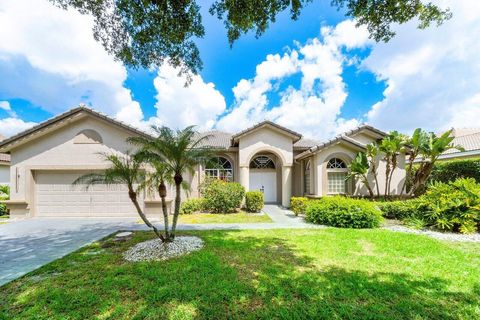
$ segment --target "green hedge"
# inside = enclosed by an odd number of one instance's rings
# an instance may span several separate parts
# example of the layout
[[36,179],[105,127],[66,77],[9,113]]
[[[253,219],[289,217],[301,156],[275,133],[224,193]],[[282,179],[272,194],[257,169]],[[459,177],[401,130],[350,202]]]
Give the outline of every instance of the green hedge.
[[297,217],[300,214],[305,214],[306,206],[309,199],[305,197],[292,197],[290,201],[291,205],[290,208],[294,213]]
[[191,214],[197,212],[199,212],[205,210],[205,200],[202,198],[192,198],[184,200],[181,204],[180,211],[180,214]]
[[214,213],[232,213],[236,211],[236,209],[240,207],[243,199],[245,195],[245,188],[238,183],[234,182],[227,182],[219,180],[216,180],[209,183],[204,192],[205,206],[208,210]]
[[382,219],[381,211],[376,207],[374,203],[367,200],[359,200],[337,196],[335,197],[325,197],[319,200],[309,201],[306,208],[306,220],[313,223],[345,228],[375,228],[380,226]]
[[421,209],[422,202],[417,199],[413,199],[409,200],[398,201],[384,202],[377,202],[376,204],[378,208],[382,211],[384,217],[391,219],[395,219],[402,220],[421,216],[423,211]]
[[460,178],[472,178],[476,180],[476,182],[480,183],[480,159],[466,159],[462,160],[457,160],[437,162],[435,164],[429,179],[429,181],[443,182],[446,183],[450,181],[454,181]]
[[264,195],[262,192],[258,191],[250,191],[246,193],[245,198],[246,198],[245,205],[247,211],[252,212],[260,212],[264,205]]
[[[9,199],[10,191],[9,187],[4,185],[0,185],[0,201],[3,200],[7,200]],[[0,216],[8,214],[8,210],[5,204],[1,204],[0,202]]]

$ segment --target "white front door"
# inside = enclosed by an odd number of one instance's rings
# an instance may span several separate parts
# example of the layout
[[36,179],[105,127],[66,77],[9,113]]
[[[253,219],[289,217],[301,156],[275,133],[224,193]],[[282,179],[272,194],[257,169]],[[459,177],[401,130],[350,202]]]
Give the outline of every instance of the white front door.
[[250,169],[249,182],[249,190],[251,191],[258,190],[264,192],[264,201],[267,203],[273,203],[277,202],[277,179],[275,170],[255,169]]

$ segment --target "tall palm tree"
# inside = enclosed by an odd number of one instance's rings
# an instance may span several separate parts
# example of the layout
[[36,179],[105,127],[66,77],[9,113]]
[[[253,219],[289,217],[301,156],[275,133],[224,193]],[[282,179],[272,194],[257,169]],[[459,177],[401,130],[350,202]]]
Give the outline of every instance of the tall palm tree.
[[104,184],[108,185],[117,184],[123,184],[127,186],[128,191],[128,195],[135,207],[140,217],[149,228],[152,228],[156,235],[164,242],[164,238],[158,230],[147,218],[138,202],[138,194],[139,188],[145,180],[145,172],[142,167],[142,163],[138,161],[127,152],[125,155],[120,155],[101,153],[105,161],[110,163],[110,167],[106,169],[103,173],[92,173],[81,176],[73,182],[74,185],[83,184],[87,184],[87,189],[90,185],[99,184]]
[[425,153],[428,147],[429,140],[429,136],[427,132],[424,131],[420,128],[416,128],[411,137],[407,138],[406,143],[407,146],[406,151],[407,156],[408,154],[406,173],[406,177],[401,190],[400,195],[403,195],[406,189],[407,183],[413,178],[414,162],[416,158],[420,155]]
[[379,152],[379,147],[378,145],[376,142],[369,144],[366,147],[366,157],[367,155],[370,171],[374,178],[376,188],[377,196],[380,196],[380,192],[378,180],[378,172],[377,159]]
[[199,164],[204,163],[213,155],[210,148],[203,146],[204,142],[210,137],[208,136],[199,137],[193,126],[189,126],[182,130],[173,130],[167,127],[161,127],[153,126],[152,128],[158,136],[154,139],[150,139],[142,137],[133,137],[128,139],[129,142],[139,146],[146,155],[147,153],[149,159],[157,159],[156,161],[163,163],[166,169],[173,177],[173,181],[175,185],[175,193],[174,215],[168,241],[174,241],[181,201],[181,190],[184,183],[184,174],[188,172],[193,174],[196,168]]
[[384,159],[386,162],[386,170],[385,174],[386,176],[385,189],[384,193],[385,197],[389,197],[391,188],[391,182],[393,175],[398,163],[398,157],[399,153],[404,152],[405,144],[405,136],[396,131],[391,131],[389,135],[383,138],[379,146],[380,151],[384,152]]

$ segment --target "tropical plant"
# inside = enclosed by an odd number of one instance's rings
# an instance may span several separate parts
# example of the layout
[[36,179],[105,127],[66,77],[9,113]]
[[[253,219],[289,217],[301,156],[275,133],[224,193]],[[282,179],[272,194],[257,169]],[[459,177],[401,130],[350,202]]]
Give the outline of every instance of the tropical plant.
[[212,156],[212,152],[210,148],[206,147],[201,147],[203,142],[211,137],[207,135],[200,137],[194,129],[194,126],[189,126],[182,130],[173,130],[167,127],[162,127],[152,126],[153,131],[156,133],[156,138],[152,139],[147,137],[138,136],[129,138],[128,141],[140,147],[143,158],[150,162],[153,159],[162,164],[171,176],[175,186],[175,194],[174,211],[172,225],[166,241],[173,241],[175,237],[178,218],[180,212],[181,200],[181,191],[184,184],[184,177],[185,173],[189,173],[193,175],[195,169],[199,164],[207,162]]
[[368,191],[371,198],[373,198],[374,194],[369,182],[368,177],[370,166],[369,162],[365,153],[363,152],[359,152],[350,164],[350,169],[346,179],[355,178],[359,178],[366,187]]
[[104,184],[108,185],[117,184],[122,184],[127,186],[129,199],[132,201],[140,217],[147,226],[153,229],[156,235],[163,241],[165,240],[164,236],[157,229],[147,218],[142,209],[138,201],[138,193],[141,187],[145,182],[145,171],[142,167],[142,163],[134,158],[128,151],[125,155],[121,155],[101,153],[105,161],[109,163],[111,166],[101,173],[92,173],[84,175],[76,179],[73,183],[73,185],[86,184],[88,189],[91,185],[100,184]]
[[420,187],[424,186],[430,175],[436,162],[441,154],[451,149],[464,150],[463,147],[452,144],[454,138],[451,134],[453,129],[451,129],[439,136],[432,132],[428,134],[423,133],[423,135],[420,139],[422,140],[418,153],[421,158],[421,162],[417,169],[413,173],[413,161],[410,156],[408,168],[407,175],[408,176],[412,177],[411,185],[412,185],[408,193],[410,195],[415,195],[415,193]]
[[405,150],[406,136],[396,131],[392,131],[385,137],[381,141],[379,145],[379,150],[383,153],[386,164],[384,193],[385,197],[389,197],[391,190],[391,183],[395,169],[397,168],[398,162],[398,155]]
[[305,212],[307,204],[310,200],[306,197],[292,197],[290,203],[291,204],[290,209],[294,212],[295,216],[298,216],[300,214],[305,214]]
[[411,137],[408,137],[405,143],[407,147],[405,150],[407,155],[408,155],[406,171],[406,177],[402,186],[400,194],[402,196],[405,191],[406,187],[408,183],[412,184],[412,174],[414,167],[414,162],[418,157],[426,152],[429,138],[428,134],[420,128],[416,128]]
[[366,146],[366,155],[368,159],[368,161],[370,172],[374,179],[376,188],[377,196],[380,196],[380,192],[378,180],[378,172],[377,159],[380,151],[377,143],[371,143]]

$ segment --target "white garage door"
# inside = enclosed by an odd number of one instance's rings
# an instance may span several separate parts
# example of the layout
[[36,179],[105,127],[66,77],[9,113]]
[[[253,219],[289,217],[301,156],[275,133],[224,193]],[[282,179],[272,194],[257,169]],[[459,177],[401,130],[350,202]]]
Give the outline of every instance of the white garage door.
[[126,186],[122,185],[91,185],[87,190],[86,185],[77,185],[73,186],[72,182],[87,172],[61,172],[36,172],[35,178],[36,182],[36,216],[75,217],[79,216],[98,217],[113,217],[136,216],[137,212],[129,198]]

